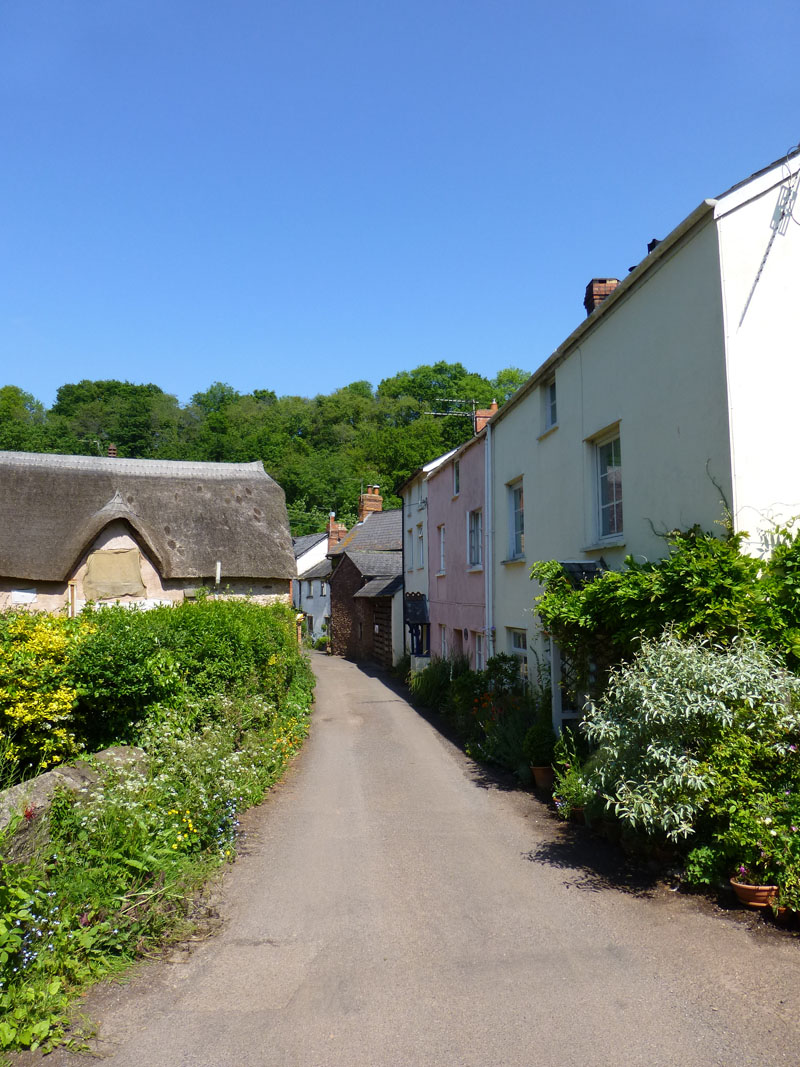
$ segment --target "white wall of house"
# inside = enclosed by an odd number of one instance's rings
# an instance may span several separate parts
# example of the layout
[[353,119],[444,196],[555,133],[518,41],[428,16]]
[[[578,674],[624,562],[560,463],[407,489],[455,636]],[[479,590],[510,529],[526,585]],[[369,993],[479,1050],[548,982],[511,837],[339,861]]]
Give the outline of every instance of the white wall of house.
[[[530,640],[533,629],[532,599],[536,591],[529,579],[530,564],[542,559],[604,559],[610,567],[620,567],[627,554],[653,559],[664,554],[665,544],[657,532],[698,523],[710,529],[722,515],[721,495],[732,498],[728,413],[717,232],[710,207],[698,212],[694,226],[670,248],[657,249],[592,318],[582,325],[520,395],[493,420],[494,651],[512,651],[524,630]],[[599,526],[598,448],[618,436],[621,451],[622,529],[604,536]],[[512,494],[521,481],[524,498],[524,550],[514,553]],[[556,386],[556,424],[546,424],[551,376]]]
[[[769,543],[769,526],[800,514],[800,466],[797,460],[797,431],[800,378],[797,305],[800,294],[800,199],[796,199],[800,177],[800,157],[795,156],[791,163],[781,164],[721,198],[715,209],[720,243],[734,479],[732,504],[736,528],[750,533],[752,552]],[[781,207],[789,208],[794,213],[781,215]]]
[[297,564],[298,576],[302,576],[306,572],[324,561],[328,551],[328,538],[323,536],[320,540],[309,549],[297,557]]

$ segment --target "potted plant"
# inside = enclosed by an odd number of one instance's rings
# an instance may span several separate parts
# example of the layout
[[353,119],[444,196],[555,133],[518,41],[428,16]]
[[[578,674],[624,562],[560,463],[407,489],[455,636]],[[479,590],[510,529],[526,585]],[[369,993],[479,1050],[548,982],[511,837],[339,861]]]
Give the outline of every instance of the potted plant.
[[554,763],[555,769],[553,791],[553,797],[558,813],[565,819],[572,818],[583,819],[584,810],[595,798],[595,791],[583,766],[578,755],[574,739],[569,731],[565,730],[557,740],[554,751]]
[[551,789],[554,781],[554,771],[552,765],[557,737],[551,724],[543,719],[536,722],[528,729],[523,742],[523,754],[530,764],[536,787],[545,790]]

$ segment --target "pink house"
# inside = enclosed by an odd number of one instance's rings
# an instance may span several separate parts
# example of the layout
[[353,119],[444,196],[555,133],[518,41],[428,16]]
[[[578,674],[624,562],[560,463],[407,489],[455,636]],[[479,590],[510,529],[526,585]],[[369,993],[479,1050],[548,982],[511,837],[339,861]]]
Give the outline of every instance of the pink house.
[[487,655],[485,575],[487,536],[485,520],[485,432],[481,431],[428,476],[428,574],[431,654],[442,657],[461,655],[467,656],[473,669],[484,669]]

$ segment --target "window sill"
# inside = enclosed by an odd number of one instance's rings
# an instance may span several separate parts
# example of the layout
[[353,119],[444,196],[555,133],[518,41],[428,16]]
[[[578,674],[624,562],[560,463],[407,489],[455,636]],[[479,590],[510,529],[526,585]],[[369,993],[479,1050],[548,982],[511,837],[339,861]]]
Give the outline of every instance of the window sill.
[[597,552],[612,548],[623,548],[627,545],[624,537],[613,537],[604,540],[600,540],[590,545],[585,546],[580,550],[586,553]]
[[436,578],[442,577],[446,575],[446,571],[437,571],[435,575]]
[[482,563],[477,565],[471,565],[467,567],[467,573],[479,573],[483,571],[483,567]]
[[547,428],[544,432],[537,437],[537,441],[542,441],[553,433],[558,429],[558,423],[555,423]]
[[511,566],[525,564],[526,560],[525,556],[520,556],[514,557],[500,561],[502,566]]

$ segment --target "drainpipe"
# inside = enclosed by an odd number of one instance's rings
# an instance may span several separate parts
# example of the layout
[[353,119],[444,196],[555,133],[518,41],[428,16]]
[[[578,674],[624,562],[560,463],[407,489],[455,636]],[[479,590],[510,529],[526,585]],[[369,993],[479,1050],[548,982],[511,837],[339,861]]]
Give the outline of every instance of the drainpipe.
[[401,495],[402,504],[401,513],[402,517],[401,540],[401,562],[402,584],[402,597],[401,626],[403,637],[403,655],[407,655],[406,613],[405,609],[406,605],[406,554],[405,550],[406,546],[406,501],[404,495]]
[[495,654],[495,644],[493,602],[493,556],[494,534],[493,527],[492,432],[493,428],[490,422],[486,426],[485,451],[485,534],[486,564],[484,570],[485,594],[485,626],[487,641],[487,659]]

